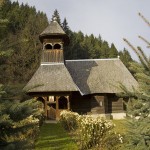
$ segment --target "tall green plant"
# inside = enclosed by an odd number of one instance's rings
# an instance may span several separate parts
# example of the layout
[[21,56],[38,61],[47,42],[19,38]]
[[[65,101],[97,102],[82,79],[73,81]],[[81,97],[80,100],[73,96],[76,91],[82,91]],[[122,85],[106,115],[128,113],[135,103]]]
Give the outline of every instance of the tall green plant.
[[[130,100],[127,109],[128,107],[128,114],[129,118],[128,127],[128,131],[127,135],[128,143],[126,149],[141,150],[146,150],[150,149],[150,60],[148,57],[140,47],[135,47],[126,39],[123,40],[132,48],[132,49],[137,55],[139,59],[140,63],[132,63],[131,66],[132,69],[135,73],[135,75],[139,83],[139,90],[132,94],[129,92],[127,92],[127,94],[130,98]],[[139,13],[139,15],[147,24],[150,28],[150,24],[148,21],[144,16]],[[148,48],[149,48],[150,44],[145,38],[141,38],[141,36],[138,37],[145,42],[146,42]]]
[[0,149],[30,149],[34,146],[34,142],[38,135],[39,129],[39,121],[42,117],[42,111],[43,110],[39,109],[40,103],[33,99],[22,102],[9,100],[5,99],[5,92],[3,89],[2,85],[0,85]]

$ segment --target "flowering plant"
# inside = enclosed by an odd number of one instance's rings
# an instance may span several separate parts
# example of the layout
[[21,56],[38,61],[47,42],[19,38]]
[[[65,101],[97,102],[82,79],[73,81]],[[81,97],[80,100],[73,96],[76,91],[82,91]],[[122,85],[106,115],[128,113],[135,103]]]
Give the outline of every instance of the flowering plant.
[[122,137],[120,134],[115,133],[113,129],[115,125],[109,120],[107,120],[99,116],[85,115],[80,115],[77,113],[68,111],[64,110],[66,111],[62,111],[60,115],[60,121],[65,129],[69,131],[75,130],[75,135],[79,145],[80,149],[88,149],[95,148],[102,149],[107,147],[107,150],[112,150],[113,147],[115,150],[115,146],[123,142]]
[[110,131],[114,126],[114,124],[112,122],[100,117],[100,116],[95,117],[87,115],[85,115],[81,117],[79,123],[79,127],[78,134],[80,138],[81,143],[80,144],[81,148],[83,149],[87,149],[93,147],[99,147],[101,144],[105,135],[106,135],[106,133]]
[[79,114],[77,113],[65,110],[63,110],[60,114],[60,120],[59,120],[61,124],[62,124],[65,129],[69,131],[77,129],[78,123],[77,124],[77,119],[79,116]]

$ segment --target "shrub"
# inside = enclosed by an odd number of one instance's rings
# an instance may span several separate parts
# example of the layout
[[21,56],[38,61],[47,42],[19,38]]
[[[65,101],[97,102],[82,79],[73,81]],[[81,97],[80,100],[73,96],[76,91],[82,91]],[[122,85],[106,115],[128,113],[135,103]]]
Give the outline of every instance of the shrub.
[[80,149],[89,149],[93,148],[102,149],[113,150],[118,149],[119,144],[123,142],[122,140],[122,136],[116,133],[115,133],[113,129],[115,125],[110,121],[100,117],[101,116],[93,117],[95,116],[85,115],[80,115],[76,113],[68,111],[62,111],[60,117],[61,115],[60,121],[65,129],[69,131],[75,130],[75,139],[77,139]]
[[77,119],[79,116],[79,114],[74,112],[63,110],[60,115],[60,122],[64,128],[65,130],[69,131],[76,130],[78,126],[78,122],[76,121],[79,119]]
[[99,117],[88,116],[88,115],[86,116],[82,116],[79,121],[79,128],[78,132],[80,144],[81,149],[88,149],[94,147],[98,147],[102,145],[104,143],[102,142],[107,133],[114,127],[114,124],[112,122],[98,116]]
[[112,131],[107,132],[105,136],[104,136],[100,145],[101,149],[112,150],[117,150],[121,148],[123,141],[123,137],[119,134],[118,134],[112,130]]

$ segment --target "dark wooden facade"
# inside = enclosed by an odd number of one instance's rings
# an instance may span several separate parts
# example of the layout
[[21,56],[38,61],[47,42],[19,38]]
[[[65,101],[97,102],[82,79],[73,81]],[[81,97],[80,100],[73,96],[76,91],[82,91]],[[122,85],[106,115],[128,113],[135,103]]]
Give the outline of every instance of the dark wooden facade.
[[[69,110],[74,112],[78,112],[80,114],[89,115],[93,115],[102,114],[105,116],[106,114],[106,116],[112,113],[124,113],[125,111],[124,103],[122,98],[118,98],[115,94],[100,94],[86,95],[82,96],[79,92],[61,93],[44,93],[42,97],[38,97],[37,100],[39,100],[43,102],[43,106],[45,113],[44,113],[46,118],[49,119],[55,120],[59,120],[61,110]],[[37,93],[35,94],[40,96],[43,94],[39,93]]]
[[70,104],[72,110],[79,113],[80,114],[104,114],[117,113],[121,113],[125,112],[124,100],[123,99],[118,97],[114,94],[93,94],[89,95],[81,96],[79,92],[73,92],[70,101],[71,106]]

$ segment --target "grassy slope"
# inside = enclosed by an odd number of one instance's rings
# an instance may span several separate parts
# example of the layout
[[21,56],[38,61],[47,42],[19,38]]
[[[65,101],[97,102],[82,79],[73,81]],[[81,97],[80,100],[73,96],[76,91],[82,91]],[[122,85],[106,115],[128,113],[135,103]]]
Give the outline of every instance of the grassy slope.
[[36,145],[35,149],[38,150],[71,150],[69,149],[74,150],[78,150],[77,146],[76,145],[71,138],[64,130],[61,126],[60,124],[44,124],[41,128],[41,130],[39,138],[37,142],[36,141]]

